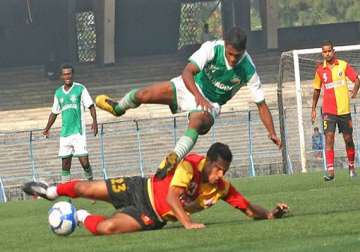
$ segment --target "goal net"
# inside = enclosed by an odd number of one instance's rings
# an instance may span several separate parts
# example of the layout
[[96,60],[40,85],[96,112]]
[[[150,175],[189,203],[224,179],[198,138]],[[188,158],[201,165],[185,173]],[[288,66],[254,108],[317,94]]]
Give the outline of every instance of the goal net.
[[[312,49],[295,50],[282,53],[280,61],[278,92],[278,96],[280,127],[283,141],[286,144],[282,155],[288,157],[286,165],[297,171],[307,172],[310,169],[320,169],[326,167],[323,150],[318,151],[314,151],[312,147],[312,137],[315,127],[318,127],[321,133],[323,132],[321,115],[322,97],[322,92],[317,105],[317,121],[312,126],[311,119],[311,108],[312,104],[313,88],[312,84],[314,79],[316,66],[322,63],[321,48],[314,48]],[[351,45],[349,46],[340,46],[335,48],[337,58],[344,60],[351,64],[360,73],[360,45]],[[351,108],[354,131],[353,135],[356,146],[357,156],[359,158],[360,124],[360,98],[351,99]],[[342,137],[336,133],[335,140],[335,168],[343,168],[347,167],[347,161],[344,142]],[[348,80],[349,89],[353,89],[353,83]],[[360,97],[359,93],[357,97]]]

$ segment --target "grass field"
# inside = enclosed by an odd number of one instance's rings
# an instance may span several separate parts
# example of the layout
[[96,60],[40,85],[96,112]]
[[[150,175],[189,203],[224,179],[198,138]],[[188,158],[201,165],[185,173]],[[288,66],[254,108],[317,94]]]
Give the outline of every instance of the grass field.
[[[324,183],[320,173],[312,173],[293,176],[272,176],[238,179],[232,181],[237,188],[253,202],[269,208],[274,206],[277,201],[284,201],[289,204],[291,211],[288,217],[279,220],[269,221],[256,221],[248,219],[239,211],[221,203],[208,210],[193,216],[195,220],[206,223],[207,229],[186,231],[177,223],[171,224],[162,230],[142,232],[120,235],[94,237],[83,228],[79,228],[69,237],[59,237],[53,234],[47,227],[47,210],[52,204],[44,200],[13,202],[0,205],[0,251],[130,251],[281,251],[360,251],[360,177],[352,180],[348,177],[346,171],[339,171],[334,182]],[[94,213],[111,214],[114,210],[110,205],[98,202],[95,206],[85,200],[74,200],[75,207],[87,209]]]

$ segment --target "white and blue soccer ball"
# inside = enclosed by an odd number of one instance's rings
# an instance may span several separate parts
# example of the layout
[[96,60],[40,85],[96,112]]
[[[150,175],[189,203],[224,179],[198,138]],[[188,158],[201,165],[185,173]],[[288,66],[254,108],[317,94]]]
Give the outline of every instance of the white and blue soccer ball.
[[49,213],[48,220],[50,228],[54,233],[58,235],[65,236],[71,234],[75,229],[77,225],[76,208],[69,202],[64,201],[60,201],[56,203],[49,209],[48,215]]

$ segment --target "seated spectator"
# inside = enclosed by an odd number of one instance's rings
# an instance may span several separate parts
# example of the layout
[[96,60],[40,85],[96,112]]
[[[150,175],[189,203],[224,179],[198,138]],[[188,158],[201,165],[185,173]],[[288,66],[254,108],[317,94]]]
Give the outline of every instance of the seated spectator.
[[312,137],[312,149],[314,153],[315,158],[318,159],[322,159],[323,142],[323,138],[320,132],[318,127],[314,127],[314,131]]

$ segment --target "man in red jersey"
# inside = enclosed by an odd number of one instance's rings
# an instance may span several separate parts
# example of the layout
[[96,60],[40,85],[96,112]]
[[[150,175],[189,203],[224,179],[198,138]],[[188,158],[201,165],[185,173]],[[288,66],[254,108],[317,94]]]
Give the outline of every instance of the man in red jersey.
[[161,228],[169,221],[179,221],[187,229],[194,229],[205,228],[204,224],[193,221],[190,214],[209,208],[219,201],[223,200],[234,207],[240,210],[248,216],[257,219],[269,219],[280,218],[289,211],[286,203],[280,203],[271,211],[265,209],[260,206],[251,203],[238,192],[224,177],[230,166],[232,159],[232,153],[227,145],[220,143],[215,143],[209,148],[206,157],[194,153],[188,155],[174,168],[168,172],[165,178],[161,179],[156,176],[145,178],[139,176],[114,178],[103,181],[73,181],[52,186],[37,182],[29,182],[23,185],[23,189],[27,194],[40,196],[49,200],[53,200],[60,196],[65,196],[73,198],[81,197],[96,200],[101,200],[111,203],[117,209],[122,209],[110,217],[90,214],[85,210],[77,210],[77,219],[92,233],[96,235],[101,235],[157,229]]
[[323,176],[325,181],[329,181],[333,180],[335,176],[334,167],[334,140],[336,125],[338,125],[339,133],[342,133],[345,142],[350,176],[352,177],[356,176],[354,163],[355,157],[355,147],[352,135],[353,130],[350,109],[350,102],[349,91],[347,83],[347,78],[355,83],[354,87],[350,92],[351,98],[355,98],[359,89],[360,84],[358,74],[350,64],[345,61],[337,59],[332,42],[328,40],[322,43],[322,51],[323,63],[317,67],[313,84],[314,89],[311,116],[312,122],[315,122],[316,116],[316,108],[320,93],[322,88],[323,92],[323,104],[322,109],[323,125],[325,136],[325,151],[327,167],[327,175]]

